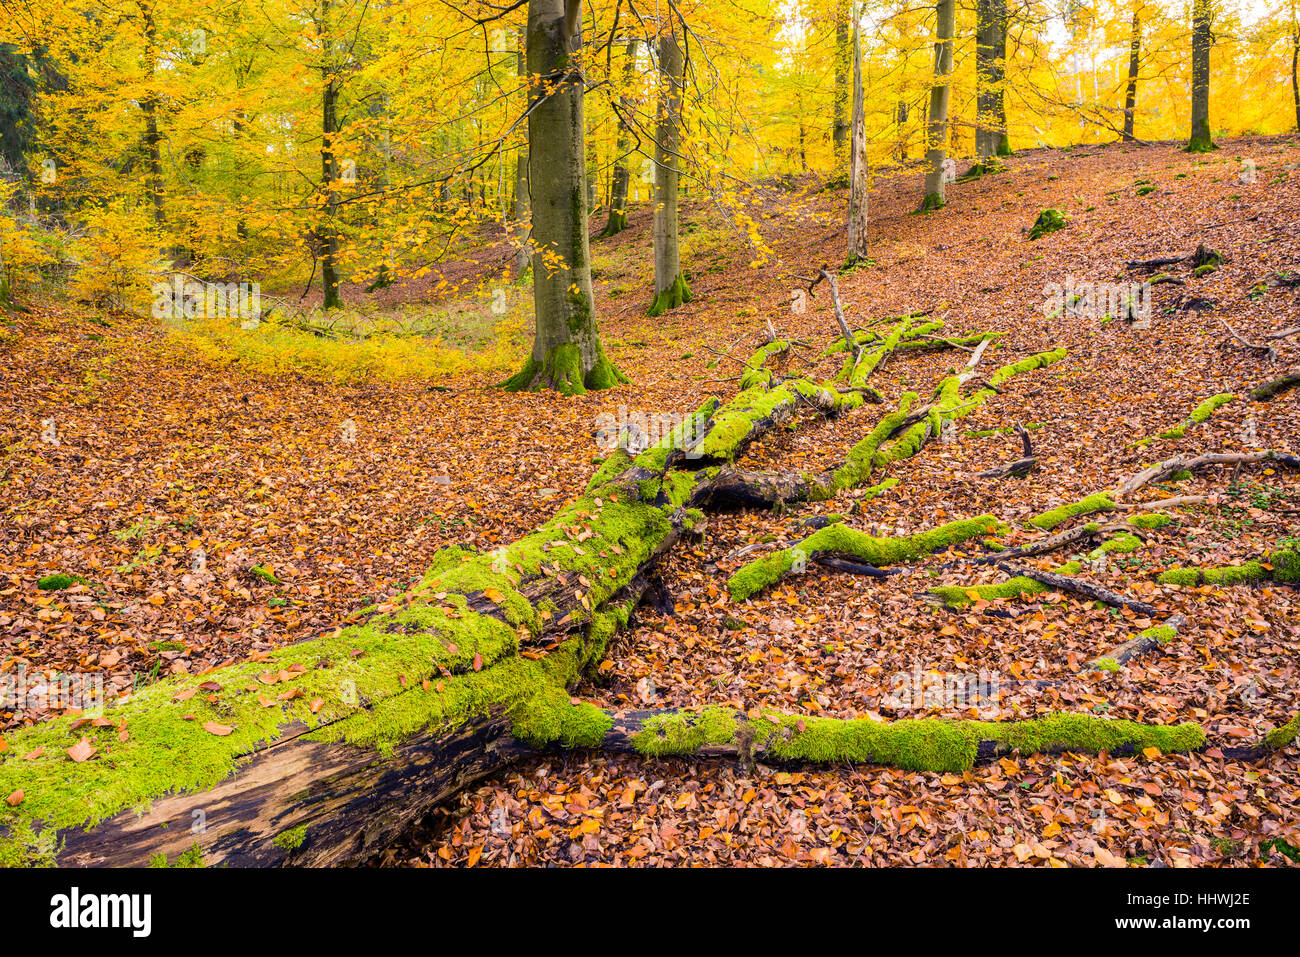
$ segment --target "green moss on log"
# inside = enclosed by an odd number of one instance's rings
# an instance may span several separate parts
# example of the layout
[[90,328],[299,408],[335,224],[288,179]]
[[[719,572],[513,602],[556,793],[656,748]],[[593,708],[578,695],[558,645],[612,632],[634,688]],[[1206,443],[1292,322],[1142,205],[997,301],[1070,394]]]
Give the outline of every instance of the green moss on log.
[[1074,502],[1044,512],[1028,520],[1027,524],[1044,531],[1050,530],[1075,517],[1099,512],[1115,510],[1114,500],[1104,493],[1098,493]]
[[781,550],[742,567],[729,578],[728,587],[733,600],[744,600],[787,575],[801,555],[805,560],[815,554],[833,554],[857,559],[878,567],[882,567],[918,559],[956,544],[994,532],[1001,526],[991,514],[974,518],[956,521],[914,535],[898,537],[878,537],[838,524],[821,529],[792,548]]

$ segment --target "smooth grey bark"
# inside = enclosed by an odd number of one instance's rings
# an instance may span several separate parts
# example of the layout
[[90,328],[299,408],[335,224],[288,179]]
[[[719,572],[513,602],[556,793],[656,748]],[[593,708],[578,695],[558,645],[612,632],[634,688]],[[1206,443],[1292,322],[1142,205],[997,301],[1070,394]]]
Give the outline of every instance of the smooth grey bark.
[[1130,52],[1125,97],[1123,141],[1130,142],[1134,140],[1134,131],[1137,84],[1140,64],[1141,42],[1141,28],[1140,11],[1135,8],[1132,18],[1130,45]]
[[527,66],[530,78],[537,78],[537,85],[531,88],[528,134],[530,149],[529,178],[532,207],[533,273],[535,332],[532,353],[521,371],[501,384],[510,391],[554,389],[569,396],[627,381],[605,356],[597,331],[590,267],[584,145],[584,79],[577,55],[581,48],[581,0],[530,0],[528,7]]
[[1191,152],[1207,152],[1217,148],[1212,141],[1209,116],[1210,76],[1210,49],[1213,41],[1211,32],[1212,8],[1210,0],[1193,0],[1191,111],[1191,131],[1187,149]]
[[1006,0],[977,0],[976,7],[977,22],[976,39],[977,121],[975,135],[977,156],[981,159],[1010,154],[1006,119],[1004,89],[1007,19]]
[[656,137],[653,230],[655,277],[655,295],[649,309],[649,315],[657,316],[690,300],[690,292],[681,271],[679,244],[679,219],[678,198],[682,121],[682,96],[685,74],[685,60],[681,45],[671,28],[658,41],[660,83]]
[[943,166],[947,153],[948,114],[953,55],[952,39],[955,25],[955,0],[938,0],[936,7],[936,40],[934,50],[933,82],[929,105],[927,139],[927,172],[921,209],[940,209],[945,204],[945,185],[943,181]]
[[868,183],[864,99],[861,68],[861,51],[860,24],[855,12],[852,37],[853,67],[853,113],[851,143],[847,264],[851,264],[868,258],[867,230],[868,224]]

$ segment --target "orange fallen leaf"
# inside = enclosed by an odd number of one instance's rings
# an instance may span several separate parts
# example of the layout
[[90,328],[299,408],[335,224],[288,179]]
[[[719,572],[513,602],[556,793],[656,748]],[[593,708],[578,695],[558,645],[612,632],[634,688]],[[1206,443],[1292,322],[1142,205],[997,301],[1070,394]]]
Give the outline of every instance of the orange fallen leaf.
[[15,807],[23,801],[25,797],[25,792],[21,789],[17,789],[6,798],[6,802],[12,807]]
[[204,724],[203,728],[214,735],[223,736],[227,736],[233,731],[232,727],[216,723],[211,721]]
[[86,738],[82,738],[77,744],[67,749],[66,752],[73,761],[78,763],[86,761],[94,754],[96,750],[91,742]]

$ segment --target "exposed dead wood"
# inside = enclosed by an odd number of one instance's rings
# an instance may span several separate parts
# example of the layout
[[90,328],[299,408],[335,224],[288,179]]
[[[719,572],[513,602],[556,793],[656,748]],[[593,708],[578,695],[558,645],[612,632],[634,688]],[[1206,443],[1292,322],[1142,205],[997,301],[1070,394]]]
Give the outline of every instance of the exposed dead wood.
[[883,579],[900,573],[902,569],[882,569],[866,563],[851,560],[832,554],[814,554],[811,559],[823,567],[852,574]]
[[1285,465],[1296,456],[1270,451],[1260,451],[1247,453],[1207,453],[1193,457],[1181,454],[1144,469],[1129,478],[1113,489],[1115,499],[1124,499],[1150,483],[1162,481],[1181,471],[1196,471],[1216,465],[1247,465],[1275,459]]
[[1014,427],[1022,442],[1023,456],[1005,465],[986,470],[975,474],[977,479],[994,480],[1006,477],[1026,477],[1036,465],[1037,458],[1034,454],[1031,441],[1027,430],[1018,424]]
[[1010,477],[1022,478],[1026,476],[1034,469],[1037,461],[1036,457],[1030,456],[1017,459],[1007,464],[976,473],[975,477],[982,480],[995,480]]
[[1297,365],[1281,376],[1258,386],[1250,393],[1251,398],[1256,401],[1268,401],[1280,394],[1300,384],[1300,365]]
[[1199,495],[1184,495],[1159,500],[1127,503],[1117,503],[1118,508],[1126,510],[1158,510],[1189,505],[1201,505],[1211,500],[1207,496]]
[[[1112,662],[1117,666],[1122,666],[1134,658],[1161,645],[1159,634],[1140,634],[1134,637],[1092,660],[1085,667],[1084,671],[1097,670],[1104,661]],[[1175,633],[1187,624],[1186,618],[1181,615],[1173,615],[1162,624],[1166,627],[1172,628]]]
[[1009,559],[1040,555],[1083,541],[1092,541],[1111,533],[1120,532],[1137,535],[1141,535],[1141,530],[1126,522],[1113,522],[1092,530],[1085,524],[1019,547],[974,559],[976,564],[992,564],[1005,561]]
[[1242,336],[1239,332],[1220,316],[1215,316],[1232,337],[1248,350],[1267,356],[1270,361],[1275,361],[1277,357],[1277,352],[1275,347],[1269,344],[1253,343]]
[[1147,603],[1131,599],[1100,586],[1069,576],[1005,562],[999,562],[997,567],[1010,576],[1015,577],[1020,576],[1029,578],[1059,590],[1070,591],[1118,607],[1126,607],[1138,613],[1151,617],[1158,615],[1158,609]]

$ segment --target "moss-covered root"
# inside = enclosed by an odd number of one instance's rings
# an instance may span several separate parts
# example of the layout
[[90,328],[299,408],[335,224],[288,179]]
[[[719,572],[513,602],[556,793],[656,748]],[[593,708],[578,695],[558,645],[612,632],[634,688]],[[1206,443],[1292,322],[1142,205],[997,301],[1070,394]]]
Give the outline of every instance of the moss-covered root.
[[648,316],[657,317],[672,309],[691,301],[692,295],[688,285],[683,276],[679,274],[668,287],[656,294],[648,308]]
[[559,345],[551,349],[541,361],[531,355],[520,371],[502,382],[499,387],[511,392],[553,390],[567,396],[583,395],[590,391],[607,389],[630,381],[605,355],[602,348],[597,343],[597,355],[592,365],[585,370],[581,350],[578,344],[570,342]]
[[1104,511],[1113,511],[1116,507],[1114,501],[1105,493],[1098,493],[1068,504],[1046,511],[1027,520],[1027,524],[1044,531],[1050,530],[1073,518]]
[[[1051,590],[1051,586],[1025,576],[1015,576],[1002,583],[986,585],[956,586],[935,586],[927,592],[953,611],[963,609],[977,601],[987,601],[1004,600],[1037,595]],[[1071,561],[1055,569],[1055,573],[1061,575],[1077,575],[1083,566],[1079,561]]]
[[1238,565],[1198,568],[1171,568],[1160,575],[1158,579],[1160,583],[1184,586],[1196,586],[1205,584],[1227,586],[1265,581],[1273,581],[1292,584],[1300,582],[1300,554],[1290,548],[1276,551],[1257,560]]
[[829,554],[857,559],[877,567],[915,560],[953,545],[999,531],[999,524],[993,516],[985,515],[970,519],[955,521],[915,535],[898,537],[878,537],[838,524],[821,529],[795,546],[774,553],[744,566],[729,578],[728,587],[733,600],[742,601],[794,571],[801,571],[808,561]]
[[1158,439],[1175,439],[1182,438],[1190,427],[1204,422],[1210,418],[1213,413],[1236,397],[1234,393],[1224,393],[1210,397],[1199,404],[1193,411],[1187,420],[1177,426],[1159,433],[1154,437],[1142,439],[1134,443],[1135,446],[1146,446]]
[[1164,753],[1189,752],[1202,747],[1206,738],[1200,725],[1156,726],[1086,715],[1055,714],[1042,718],[1008,723],[927,718],[891,721],[805,717],[768,712],[746,715],[727,707],[711,706],[698,711],[615,716],[601,746],[611,750],[631,750],[653,757],[700,755],[738,758],[748,763],[758,760],[771,764],[877,764],[924,772],[961,772],[981,761],[1017,751],[1023,754],[1074,752],[1136,753],[1154,747]]

